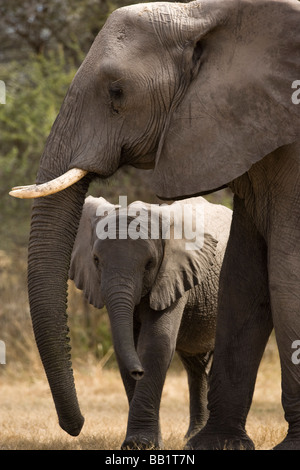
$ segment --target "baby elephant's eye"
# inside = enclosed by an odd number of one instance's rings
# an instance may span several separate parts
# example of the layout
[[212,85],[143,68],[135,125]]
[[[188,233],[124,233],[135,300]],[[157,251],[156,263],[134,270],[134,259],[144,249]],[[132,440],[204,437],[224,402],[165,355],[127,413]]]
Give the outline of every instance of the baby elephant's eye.
[[99,259],[97,255],[94,255],[93,258],[94,263],[97,268],[99,265]]

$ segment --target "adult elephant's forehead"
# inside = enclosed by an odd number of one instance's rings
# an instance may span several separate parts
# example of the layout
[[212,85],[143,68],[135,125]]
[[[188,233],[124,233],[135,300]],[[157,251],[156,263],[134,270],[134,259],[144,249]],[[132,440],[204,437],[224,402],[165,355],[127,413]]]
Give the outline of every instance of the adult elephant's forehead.
[[116,10],[109,16],[99,35],[103,41],[106,37],[110,42],[111,40],[115,43],[121,43],[125,40],[134,38],[136,34],[144,31],[148,33],[151,31],[153,32],[153,28],[151,19],[153,15],[153,6],[150,4],[140,4],[123,7]]
[[[133,39],[138,34],[139,42],[141,39],[140,34],[144,32],[146,34],[158,32],[157,28],[165,28],[170,24],[174,25],[178,23],[183,28],[186,20],[190,19],[188,13],[192,8],[200,8],[198,2],[193,2],[193,5],[179,4],[167,2],[155,2],[149,3],[125,6],[114,11],[108,18],[99,35],[103,40],[106,36],[109,41],[113,40],[114,45],[117,41],[121,43],[127,39]],[[149,41],[151,37],[147,36]]]
[[136,59],[136,54],[148,52],[157,48],[159,44],[159,39],[155,33],[155,27],[153,18],[160,10],[167,8],[163,3],[160,9],[150,4],[140,4],[121,8],[114,11],[109,17],[101,30],[97,36],[89,52],[87,57],[91,58],[96,56],[102,61],[106,59],[113,60],[114,56],[119,60],[120,58],[116,56],[118,52],[122,53],[122,58],[126,59],[131,57]]

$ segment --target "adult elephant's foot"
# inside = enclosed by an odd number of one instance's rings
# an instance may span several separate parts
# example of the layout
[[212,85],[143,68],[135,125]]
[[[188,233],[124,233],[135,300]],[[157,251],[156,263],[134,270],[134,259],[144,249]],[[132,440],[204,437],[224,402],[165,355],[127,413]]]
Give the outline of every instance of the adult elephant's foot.
[[273,450],[300,450],[300,438],[294,439],[288,436],[287,436],[284,440],[273,448]]
[[163,445],[161,441],[156,439],[152,439],[147,437],[136,435],[127,437],[126,438],[121,446],[121,450],[158,450],[163,449]]
[[246,433],[245,431],[235,430],[228,430],[222,433],[218,428],[214,429],[211,427],[205,427],[198,433],[191,438],[187,443],[185,447],[186,450],[256,450],[253,442]]

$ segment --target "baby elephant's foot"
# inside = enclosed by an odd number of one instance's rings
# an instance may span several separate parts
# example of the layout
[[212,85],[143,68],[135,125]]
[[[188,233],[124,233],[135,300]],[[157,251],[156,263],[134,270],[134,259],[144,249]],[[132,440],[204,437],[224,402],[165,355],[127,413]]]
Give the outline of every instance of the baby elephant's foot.
[[161,441],[156,438],[150,438],[143,436],[139,435],[135,435],[133,436],[126,437],[126,438],[121,447],[121,450],[159,450],[163,448],[163,445]]

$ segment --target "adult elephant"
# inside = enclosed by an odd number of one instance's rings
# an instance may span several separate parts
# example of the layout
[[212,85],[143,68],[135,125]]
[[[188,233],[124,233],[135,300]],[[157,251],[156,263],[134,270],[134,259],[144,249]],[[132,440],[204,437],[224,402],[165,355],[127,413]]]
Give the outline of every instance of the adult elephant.
[[[76,436],[83,424],[74,386],[67,335],[66,298],[68,272],[71,253],[88,184],[95,175],[105,179],[125,164],[154,169],[153,186],[161,198],[178,198],[212,191],[228,184],[235,193],[233,222],[221,280],[217,344],[209,397],[210,418],[206,427],[190,441],[190,446],[198,448],[222,448],[225,444],[234,448],[254,448],[245,431],[245,422],[250,405],[259,362],[273,324],[275,328],[281,360],[283,405],[289,426],[288,435],[279,448],[300,448],[300,368],[291,361],[292,342],[300,338],[300,302],[299,291],[300,269],[300,213],[299,194],[300,172],[300,108],[293,97],[300,71],[300,3],[295,0],[205,0],[187,4],[159,3],[136,5],[119,9],[112,14],[99,34],[73,80],[47,141],[38,172],[37,183],[41,184],[60,176],[59,180],[40,187],[18,188],[14,194],[21,197],[49,196],[34,201],[29,249],[28,283],[31,312],[36,339],[49,381],[62,428]],[[73,178],[66,182],[64,174],[69,169]],[[57,194],[52,193],[69,185],[68,189]],[[226,277],[226,291],[222,286]]]

